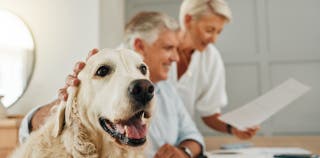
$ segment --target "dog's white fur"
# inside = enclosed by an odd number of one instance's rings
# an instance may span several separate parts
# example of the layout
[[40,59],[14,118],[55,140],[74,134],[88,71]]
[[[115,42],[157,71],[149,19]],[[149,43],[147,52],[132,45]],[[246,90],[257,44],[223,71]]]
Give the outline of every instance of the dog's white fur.
[[[126,49],[110,50],[106,49],[89,58],[84,69],[80,73],[78,77],[81,81],[79,88],[72,87],[68,89],[69,96],[67,102],[63,102],[55,109],[53,114],[39,130],[32,133],[28,140],[17,149],[11,157],[16,158],[41,158],[46,157],[59,158],[72,157],[77,158],[81,157],[104,158],[128,157],[133,158],[144,157],[143,149],[144,145],[140,147],[130,147],[122,144],[116,143],[115,139],[103,130],[99,124],[98,117],[103,116],[112,121],[119,119],[129,118],[136,112],[130,107],[127,93],[128,87],[131,81],[138,79],[149,79],[149,72],[144,76],[138,68],[143,62],[142,57],[136,53]],[[112,67],[112,74],[102,78],[95,76],[95,73],[101,65],[108,65]],[[151,111],[154,98],[145,110]]]

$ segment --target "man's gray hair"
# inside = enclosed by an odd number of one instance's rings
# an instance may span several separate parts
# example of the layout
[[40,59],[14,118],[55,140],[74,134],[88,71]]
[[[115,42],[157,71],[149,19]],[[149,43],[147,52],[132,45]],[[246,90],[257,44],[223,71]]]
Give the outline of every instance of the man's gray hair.
[[212,13],[219,15],[223,17],[228,21],[231,21],[232,17],[231,9],[230,8],[225,0],[183,0],[183,3],[181,4],[179,18],[180,25],[183,30],[185,29],[184,23],[185,19],[185,17],[187,14],[192,16],[193,18],[198,19],[203,15],[205,14]]
[[179,27],[176,21],[172,18],[165,14],[158,12],[141,12],[137,14],[126,24],[124,36],[124,42],[123,40],[124,47],[131,49],[134,49],[134,41],[138,38],[139,38],[150,44],[152,44],[157,39],[159,34],[164,31],[167,30],[176,31],[180,28]]

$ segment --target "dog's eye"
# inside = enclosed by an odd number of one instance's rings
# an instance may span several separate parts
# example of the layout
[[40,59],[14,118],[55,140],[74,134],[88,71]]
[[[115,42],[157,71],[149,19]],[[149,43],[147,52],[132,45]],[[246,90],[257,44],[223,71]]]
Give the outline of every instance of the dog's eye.
[[142,64],[143,65],[140,65],[139,69],[142,74],[145,75],[147,74],[147,67],[146,66]]
[[95,74],[97,76],[103,77],[107,75],[111,72],[111,68],[108,66],[104,66],[106,65],[99,67]]

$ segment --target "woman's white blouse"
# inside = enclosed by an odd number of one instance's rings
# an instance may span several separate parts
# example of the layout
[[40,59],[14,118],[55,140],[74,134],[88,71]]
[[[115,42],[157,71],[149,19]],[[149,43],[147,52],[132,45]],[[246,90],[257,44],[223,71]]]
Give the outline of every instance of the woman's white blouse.
[[225,86],[225,71],[224,64],[220,55],[218,51],[214,45],[209,44],[207,48],[202,52],[196,51],[192,54],[191,61],[186,71],[178,81],[177,74],[177,67],[176,62],[172,65],[169,76],[169,80],[173,83],[182,99],[190,115],[194,118],[195,112],[196,111],[203,117],[211,115],[220,112],[220,108],[227,105],[227,96]]

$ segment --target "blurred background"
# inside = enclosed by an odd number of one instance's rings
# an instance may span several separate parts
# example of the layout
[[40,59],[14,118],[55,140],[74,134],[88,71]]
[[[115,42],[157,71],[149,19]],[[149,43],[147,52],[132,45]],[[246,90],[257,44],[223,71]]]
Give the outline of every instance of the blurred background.
[[[227,90],[229,98],[229,105],[223,109],[223,113],[241,106],[266,92],[289,78],[294,78],[310,86],[312,90],[263,123],[259,135],[320,135],[320,80],[320,0],[227,0],[233,12],[233,21],[225,27],[216,45],[225,61],[227,80]],[[13,60],[7,64],[17,65],[16,61],[25,64],[24,68],[13,70],[12,66],[6,67],[3,63],[13,57],[5,57],[4,46],[0,47],[0,64],[0,95],[9,94],[8,89],[17,93],[14,99],[5,102],[9,114],[26,114],[32,107],[48,103],[56,98],[58,89],[64,86],[64,81],[67,75],[72,72],[72,68],[76,61],[84,60],[88,52],[93,48],[115,47],[120,43],[125,23],[136,13],[140,11],[159,11],[164,12],[177,19],[181,0],[57,0],[53,1],[47,0],[0,0],[0,10],[7,10],[21,19],[28,30],[33,42],[27,52],[26,61]],[[205,127],[198,119],[197,124],[204,135],[221,135]],[[24,75],[18,75],[19,82],[11,78],[4,79],[10,68],[12,68],[11,72],[23,73]],[[1,36],[5,40],[13,35],[9,33],[9,37]],[[0,21],[0,26],[8,23]],[[10,80],[9,88],[6,80]]]

